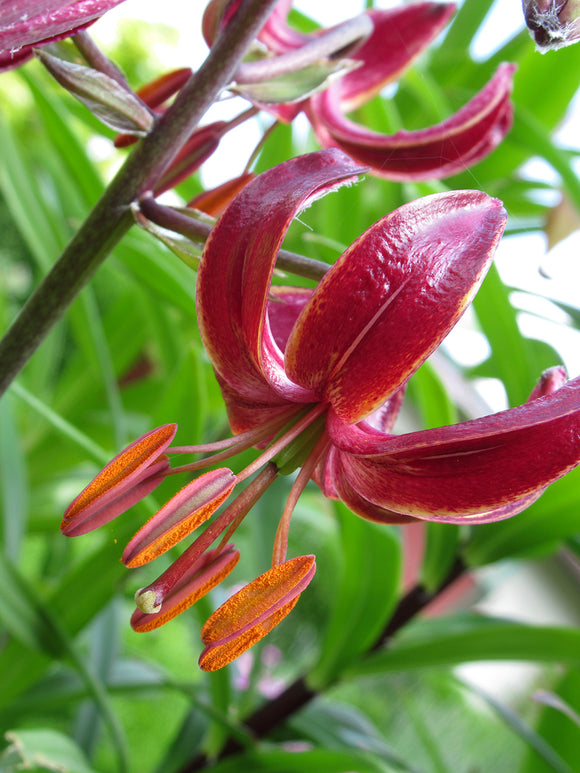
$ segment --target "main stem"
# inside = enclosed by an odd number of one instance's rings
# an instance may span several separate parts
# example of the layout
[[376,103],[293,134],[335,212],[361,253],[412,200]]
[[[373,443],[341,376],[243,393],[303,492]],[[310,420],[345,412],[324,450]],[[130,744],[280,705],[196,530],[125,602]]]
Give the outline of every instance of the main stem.
[[63,313],[132,224],[131,204],[153,187],[197,125],[204,114],[231,80],[248,47],[259,31],[277,0],[244,0],[224,32],[217,39],[204,63],[183,88],[173,104],[160,118],[151,133],[138,144],[59,259],[29,299],[0,343],[0,396],[5,391]]

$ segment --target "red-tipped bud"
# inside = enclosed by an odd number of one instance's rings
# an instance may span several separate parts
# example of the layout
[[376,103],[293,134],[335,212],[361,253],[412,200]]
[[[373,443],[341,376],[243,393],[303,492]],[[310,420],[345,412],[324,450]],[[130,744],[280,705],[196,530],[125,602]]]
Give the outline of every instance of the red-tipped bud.
[[316,569],[315,558],[312,554],[295,558],[273,567],[243,588],[217,609],[204,625],[201,634],[202,641],[206,646],[199,659],[199,665],[203,670],[210,671],[219,669],[231,662],[265,636],[290,612],[297,602],[300,595],[313,578]]
[[154,192],[156,196],[174,187],[194,172],[214,153],[218,146],[227,123],[223,121],[218,121],[201,127],[195,131],[179,153],[167,171],[156,186]]
[[67,536],[76,536],[87,533],[107,523],[125,511],[152,491],[164,478],[169,470],[168,458],[162,454],[174,438],[177,428],[177,424],[168,424],[150,431],[132,443],[113,459],[73,501],[66,510],[61,525],[61,532]]
[[580,0],[523,0],[523,6],[525,21],[536,43],[538,50],[544,53],[550,50],[555,50],[572,44],[580,40]]
[[[163,103],[180,90],[185,84],[193,72],[190,68],[180,68],[164,74],[158,78],[144,86],[136,92],[138,97],[149,107],[153,109],[159,108]],[[139,137],[129,134],[120,134],[115,138],[114,143],[115,147],[120,148],[128,147],[138,141]]]
[[554,366],[544,371],[541,376],[540,379],[532,391],[528,400],[529,401],[551,394],[561,388],[567,381],[567,374],[565,369],[561,366]]
[[189,202],[187,206],[201,211],[213,217],[218,217],[230,203],[234,196],[245,187],[247,183],[255,177],[254,173],[246,172],[241,175],[226,182],[210,190],[205,191],[201,193]]
[[226,547],[209,551],[195,561],[185,570],[177,583],[172,584],[169,591],[165,593],[165,576],[171,572],[171,567],[151,585],[136,592],[135,599],[138,609],[132,614],[131,625],[136,632],[146,632],[161,626],[188,608],[212,589],[228,576],[238,562],[240,555],[233,545],[227,545]]
[[142,566],[168,550],[187,536],[214,513],[230,494],[236,482],[236,477],[228,468],[211,471],[189,483],[158,511],[135,535],[125,549],[122,560],[130,568]]

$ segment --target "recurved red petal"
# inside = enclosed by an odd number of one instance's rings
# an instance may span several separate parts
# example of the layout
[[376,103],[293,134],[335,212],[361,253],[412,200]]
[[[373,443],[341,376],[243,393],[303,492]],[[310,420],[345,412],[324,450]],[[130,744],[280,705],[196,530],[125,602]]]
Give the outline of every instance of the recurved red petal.
[[311,36],[299,32],[288,25],[287,20],[292,4],[292,0],[278,0],[266,23],[258,36],[259,40],[271,51],[277,54],[283,54],[299,48],[310,40]]
[[297,322],[287,343],[285,355],[287,373],[297,383],[324,396],[343,420],[350,423],[359,421],[373,412],[400,387],[438,345],[456,323],[475,293],[488,267],[504,227],[506,218],[502,203],[478,191],[456,191],[423,198],[401,207],[374,225],[347,250],[321,281]]
[[345,112],[349,112],[357,108],[378,94],[384,86],[398,78],[429,45],[443,29],[455,10],[455,3],[425,2],[416,2],[385,10],[373,10],[368,12],[374,26],[374,32],[350,57],[363,64],[343,77],[337,87],[341,109]]
[[8,68],[21,63],[32,55],[32,47],[67,37],[79,29],[91,23],[123,0],[79,0],[71,2],[67,0],[11,0],[11,2],[2,2],[0,18],[0,68]]
[[202,628],[201,637],[206,647],[200,657],[199,663],[202,670],[211,671],[221,668],[229,663],[262,638],[289,613],[296,603],[301,593],[310,582],[316,570],[315,558],[312,554],[295,558],[273,567],[239,591],[214,612]]
[[328,420],[329,435],[341,452],[341,462],[346,479],[359,494],[378,506],[420,518],[462,523],[495,521],[512,515],[528,506],[546,486],[563,476],[580,463],[580,378],[576,378],[558,390],[513,409],[456,425],[398,436],[369,435],[356,426],[349,426],[332,414]]
[[294,216],[311,201],[327,192],[355,179],[362,170],[341,152],[333,150],[315,153],[292,159],[259,176],[243,188],[219,219],[206,243],[197,279],[197,299],[198,319],[206,351],[220,378],[243,398],[274,406],[283,405],[288,402],[311,402],[314,397],[309,391],[292,383],[285,374],[282,354],[273,337],[268,314],[268,302],[272,273],[283,238]]
[[386,509],[371,502],[364,496],[354,489],[345,475],[342,466],[342,460],[343,454],[336,448],[332,448],[328,456],[327,476],[331,477],[336,491],[337,497],[355,513],[365,519],[376,523],[393,524],[406,523],[412,521],[413,517]]
[[340,91],[338,85],[334,85],[322,93],[311,98],[310,119],[320,144],[325,147],[340,147],[358,162],[369,165],[374,174],[394,180],[406,181],[444,178],[462,171],[488,155],[506,135],[512,123],[512,109],[509,97],[511,90],[514,65],[502,64],[488,84],[471,101],[455,114],[436,126],[412,132],[402,130],[393,135],[385,135],[368,129],[346,118],[340,103]]

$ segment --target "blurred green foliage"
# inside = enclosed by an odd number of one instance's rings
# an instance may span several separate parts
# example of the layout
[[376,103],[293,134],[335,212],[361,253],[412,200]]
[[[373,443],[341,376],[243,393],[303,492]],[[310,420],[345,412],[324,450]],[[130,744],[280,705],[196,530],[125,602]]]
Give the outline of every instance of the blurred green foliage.
[[[116,770],[172,773],[201,751],[217,751],[229,733],[250,747],[243,757],[216,763],[216,771],[434,771],[573,771],[580,730],[563,714],[525,702],[508,709],[459,680],[452,667],[475,660],[526,660],[550,664],[539,679],[578,708],[580,633],[572,627],[530,627],[447,610],[443,619],[415,622],[386,649],[365,655],[405,595],[401,576],[412,551],[401,530],[367,523],[323,499],[312,484],[297,507],[291,532],[291,552],[316,552],[319,573],[291,616],[240,663],[219,674],[202,675],[197,668],[200,624],[234,586],[268,567],[271,540],[290,485],[278,480],[240,529],[236,542],[245,557],[226,585],[166,627],[146,635],[134,634],[128,625],[134,591],[159,573],[159,566],[128,572],[119,561],[122,544],[174,489],[171,480],[118,522],[77,541],[64,540],[57,528],[66,505],[105,462],[132,438],[163,422],[179,423],[178,444],[202,443],[229,432],[220,392],[200,341],[195,318],[194,273],[146,233],[132,229],[37,352],[0,406],[1,555],[0,560],[0,730],[8,734],[0,771],[10,772],[27,760],[33,770],[61,769],[75,773]],[[454,179],[432,185],[402,185],[372,178],[319,201],[292,226],[285,247],[330,263],[367,227],[406,200],[449,187],[480,187],[505,199],[513,227],[541,231],[546,214],[537,193],[565,191],[580,211],[580,188],[571,153],[554,143],[553,136],[578,88],[580,45],[540,58],[523,32],[486,61],[473,61],[468,48],[491,4],[467,0],[444,38],[404,77],[391,100],[375,99],[360,114],[367,124],[421,126],[440,119],[473,96],[503,57],[517,60],[514,131],[490,158]],[[19,95],[0,118],[0,319],[5,328],[38,279],[48,270],[99,196],[121,153],[99,163],[90,155],[95,136],[112,137],[86,111],[52,84],[35,61],[0,82],[2,93]],[[522,334],[510,289],[492,269],[477,299],[472,326],[489,341],[490,355],[471,371],[454,360],[445,348],[411,382],[404,420],[410,426],[436,426],[469,416],[464,395],[476,396],[479,376],[499,378],[512,405],[525,401],[542,369],[556,363],[557,353]],[[471,568],[554,554],[580,532],[579,470],[552,486],[526,513],[505,522],[475,527],[429,525],[422,565],[415,573],[429,592],[436,592],[458,557]],[[321,696],[274,733],[275,745],[252,745],[240,721],[268,699],[270,691],[301,676]],[[156,75],[160,66],[150,54],[155,41],[171,42],[176,31],[134,23],[124,28],[112,54],[136,87]],[[281,125],[267,139],[256,165],[258,172],[314,145],[299,132]],[[522,174],[522,163],[540,154],[558,174],[558,186]],[[202,189],[197,177],[180,188],[185,198]],[[580,313],[575,307],[568,326],[577,331]],[[293,20],[310,28],[312,22],[296,13]]]

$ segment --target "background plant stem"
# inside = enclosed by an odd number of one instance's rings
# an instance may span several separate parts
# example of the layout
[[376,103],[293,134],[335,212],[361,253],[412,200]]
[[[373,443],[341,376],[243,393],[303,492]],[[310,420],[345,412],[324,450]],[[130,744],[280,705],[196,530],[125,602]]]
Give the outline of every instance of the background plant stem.
[[224,32],[219,36],[205,61],[184,87],[169,110],[160,118],[151,133],[138,144],[59,259],[29,299],[0,343],[0,396],[4,392],[52,328],[107,256],[133,223],[130,205],[153,186],[166,169],[205,113],[230,81],[247,48],[258,32],[277,0],[244,0]]

